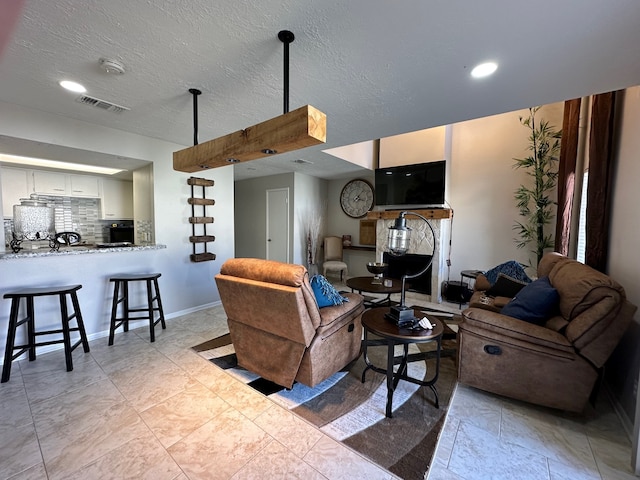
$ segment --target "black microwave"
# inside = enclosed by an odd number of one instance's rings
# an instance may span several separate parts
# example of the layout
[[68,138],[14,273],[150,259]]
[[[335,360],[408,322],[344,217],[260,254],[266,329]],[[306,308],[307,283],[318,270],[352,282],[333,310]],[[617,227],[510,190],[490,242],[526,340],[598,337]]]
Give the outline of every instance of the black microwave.
[[109,227],[109,243],[116,243],[125,242],[134,243],[134,226],[119,226],[113,227]]

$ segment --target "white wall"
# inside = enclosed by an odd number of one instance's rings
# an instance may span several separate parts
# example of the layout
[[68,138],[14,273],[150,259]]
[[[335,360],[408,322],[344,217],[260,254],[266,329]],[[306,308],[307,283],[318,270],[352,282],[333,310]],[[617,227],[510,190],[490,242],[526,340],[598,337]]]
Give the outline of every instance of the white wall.
[[290,227],[289,250],[291,255],[293,244],[293,229],[294,205],[292,200],[294,193],[294,177],[293,173],[280,174],[235,182],[235,237],[236,257],[266,258],[266,191],[272,189],[289,188],[289,211]]
[[402,165],[409,165],[437,161],[445,159],[446,141],[446,126],[441,126],[410,133],[384,138],[380,140],[380,152],[379,167],[383,168]]
[[[136,224],[143,222],[143,224],[149,223],[153,224],[154,214],[154,201],[153,196],[154,192],[153,183],[153,163],[147,166],[134,170],[133,175],[133,194],[134,216]],[[135,243],[141,243],[145,240],[151,243],[155,243],[155,229],[152,229],[151,238],[147,239],[142,235],[138,228],[135,228]]]
[[623,106],[617,168],[613,189],[614,194],[612,210],[609,264],[609,271],[625,288],[629,300],[640,307],[640,257],[638,253],[638,236],[640,232],[640,216],[636,208],[640,202],[640,190],[637,185],[640,178],[640,163],[639,159],[640,145],[640,86],[627,89]]
[[322,219],[321,233],[324,232],[324,224],[326,223],[327,195],[327,181],[299,173],[295,173],[294,178],[295,187],[294,196],[294,216],[293,220],[294,226],[294,236],[293,262],[304,265],[307,265],[306,252],[306,247],[305,216],[310,215],[320,215]]
[[[479,119],[458,123],[452,126],[452,146],[450,166],[450,202],[454,212],[452,228],[452,279],[458,279],[460,270],[471,269],[486,270],[511,259],[528,264],[528,249],[517,249],[514,240],[516,236],[512,228],[516,220],[520,220],[513,195],[520,184],[529,181],[524,171],[513,168],[513,158],[527,156],[529,130],[520,124],[519,117],[528,115],[528,109]],[[562,128],[563,103],[556,103],[542,108],[535,118],[548,120],[557,130]]]
[[323,152],[353,163],[367,169],[372,170],[377,167],[378,154],[377,141],[367,141],[350,145],[324,150]]
[[[101,127],[0,102],[0,134],[45,143],[145,160],[153,162],[156,243],[166,245],[166,249],[156,251],[116,253],[7,260],[0,260],[0,295],[20,287],[74,284],[81,283],[83,287],[79,294],[82,311],[88,333],[94,337],[108,331],[111,291],[107,276],[118,273],[142,271],[161,271],[160,286],[165,312],[169,317],[218,302],[219,296],[213,279],[223,261],[234,256],[233,203],[233,166],[211,170],[197,176],[215,179],[212,196],[217,201],[209,213],[216,218],[212,233],[217,237],[210,250],[218,255],[214,262],[190,263],[191,244],[187,241],[192,229],[186,219],[191,215],[187,200],[191,193],[186,182],[190,175],[174,171],[172,167],[172,153],[184,146]],[[0,325],[8,325],[9,301],[0,300]],[[6,331],[0,328],[0,348],[4,348]],[[40,322],[49,320],[43,316],[37,320],[40,329]]]
[[306,249],[303,232],[301,216],[309,210],[322,212],[326,196],[326,181],[300,173],[288,173],[244,180],[236,182],[235,203],[236,257],[247,257],[266,258],[266,193],[268,189],[289,188],[290,250],[290,262],[298,264],[306,265],[305,253]]
[[[640,258],[638,254],[638,239],[640,231],[640,217],[636,208],[640,200],[640,191],[637,186],[640,175],[640,163],[638,155],[640,148],[640,87],[632,87],[625,92],[620,121],[621,126],[617,157],[617,165],[613,187],[614,196],[612,208],[610,241],[608,263],[608,273],[624,287],[628,300],[640,307]],[[607,382],[618,400],[626,418],[631,425],[635,421],[637,438],[640,419],[637,412],[637,385],[640,368],[640,321],[640,315],[636,313],[634,321],[622,342],[607,365]]]

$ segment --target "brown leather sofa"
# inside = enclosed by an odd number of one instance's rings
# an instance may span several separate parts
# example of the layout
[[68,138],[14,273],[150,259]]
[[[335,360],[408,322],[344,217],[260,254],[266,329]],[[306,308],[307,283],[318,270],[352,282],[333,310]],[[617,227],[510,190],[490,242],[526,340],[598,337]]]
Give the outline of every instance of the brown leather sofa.
[[362,296],[350,293],[342,294],[350,300],[341,305],[318,308],[309,280],[308,272],[304,266],[250,258],[229,259],[222,265],[220,273],[215,278],[224,309],[227,315],[230,334],[240,366],[286,388],[291,388],[295,381],[313,387],[343,368],[360,355],[362,331],[361,318],[364,309]]
[[479,274],[475,280],[473,293],[469,301],[469,307],[480,308],[493,311],[498,313],[511,299],[511,297],[501,296],[489,296],[485,293],[491,288],[491,284],[484,274]]
[[458,374],[459,382],[487,391],[532,403],[573,412],[582,412],[588,401],[602,368],[625,332],[637,308],[626,300],[624,289],[609,277],[583,264],[555,253],[549,253],[543,257],[538,267],[538,277],[547,276],[559,295],[558,311],[541,326],[482,308],[469,307],[462,314],[463,318],[459,328]]

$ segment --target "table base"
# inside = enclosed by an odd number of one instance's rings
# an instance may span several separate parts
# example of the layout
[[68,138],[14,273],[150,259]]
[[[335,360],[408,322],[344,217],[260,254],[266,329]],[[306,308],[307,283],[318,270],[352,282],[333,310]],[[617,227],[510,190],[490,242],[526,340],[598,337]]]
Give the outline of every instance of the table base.
[[[435,407],[439,409],[439,400],[437,390],[435,386],[438,377],[440,360],[441,344],[441,338],[436,338],[437,348],[435,351],[423,352],[412,354],[408,354],[409,343],[400,343],[391,338],[387,339],[371,340],[368,339],[368,332],[365,328],[364,332],[363,349],[363,356],[366,366],[362,374],[361,382],[365,382],[366,372],[371,369],[376,372],[381,373],[386,375],[387,385],[387,399],[385,416],[392,419],[392,414],[393,394],[400,380],[404,380],[419,385],[428,387],[433,391],[435,398]],[[430,358],[436,358],[436,364],[435,371],[432,378],[428,380],[421,380],[407,376],[407,366],[409,362],[425,360]],[[387,368],[385,369],[373,365],[368,358],[367,351],[367,346],[379,346],[387,344]],[[395,346],[399,344],[403,345],[403,355],[396,357],[394,353]],[[399,365],[398,371],[394,372],[394,365]]]

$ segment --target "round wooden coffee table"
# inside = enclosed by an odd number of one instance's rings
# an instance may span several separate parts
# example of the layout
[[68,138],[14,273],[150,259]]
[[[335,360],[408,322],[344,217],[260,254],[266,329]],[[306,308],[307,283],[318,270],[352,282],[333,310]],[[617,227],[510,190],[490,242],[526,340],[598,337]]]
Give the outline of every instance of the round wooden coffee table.
[[[431,330],[399,328],[394,322],[385,318],[390,308],[374,308],[364,312],[362,316],[362,324],[364,328],[363,356],[366,366],[362,374],[361,381],[365,383],[365,374],[369,369],[386,375],[387,387],[386,417],[392,418],[392,410],[393,394],[400,379],[422,386],[428,386],[433,392],[435,396],[435,407],[439,408],[438,394],[435,386],[439,373],[441,345],[444,327],[441,321],[431,316],[427,316],[430,322],[436,326]],[[433,376],[428,380],[421,380],[407,376],[407,363],[415,361],[425,360],[435,357],[436,362]],[[367,355],[367,347],[387,344],[387,365],[386,369],[375,366],[371,363]],[[413,343],[427,343],[436,341],[437,347],[435,351],[417,353],[408,355],[408,346]],[[394,345],[403,345],[403,355],[394,357]],[[424,316],[419,310],[415,310],[415,315],[420,317]],[[369,339],[370,334],[375,335],[381,339]],[[394,372],[395,364],[399,364],[398,370]]]
[[386,294],[386,297],[378,300],[365,300],[365,306],[370,307],[379,306],[386,303],[387,306],[390,306],[392,302],[390,298],[390,294],[401,293],[402,289],[402,281],[397,279],[386,278],[382,281],[391,281],[392,285],[389,287],[384,286],[384,284],[376,284],[372,283],[374,276],[362,276],[360,277],[354,277],[347,280],[346,285],[351,288],[352,292],[356,291],[362,295],[362,292],[380,294]]

